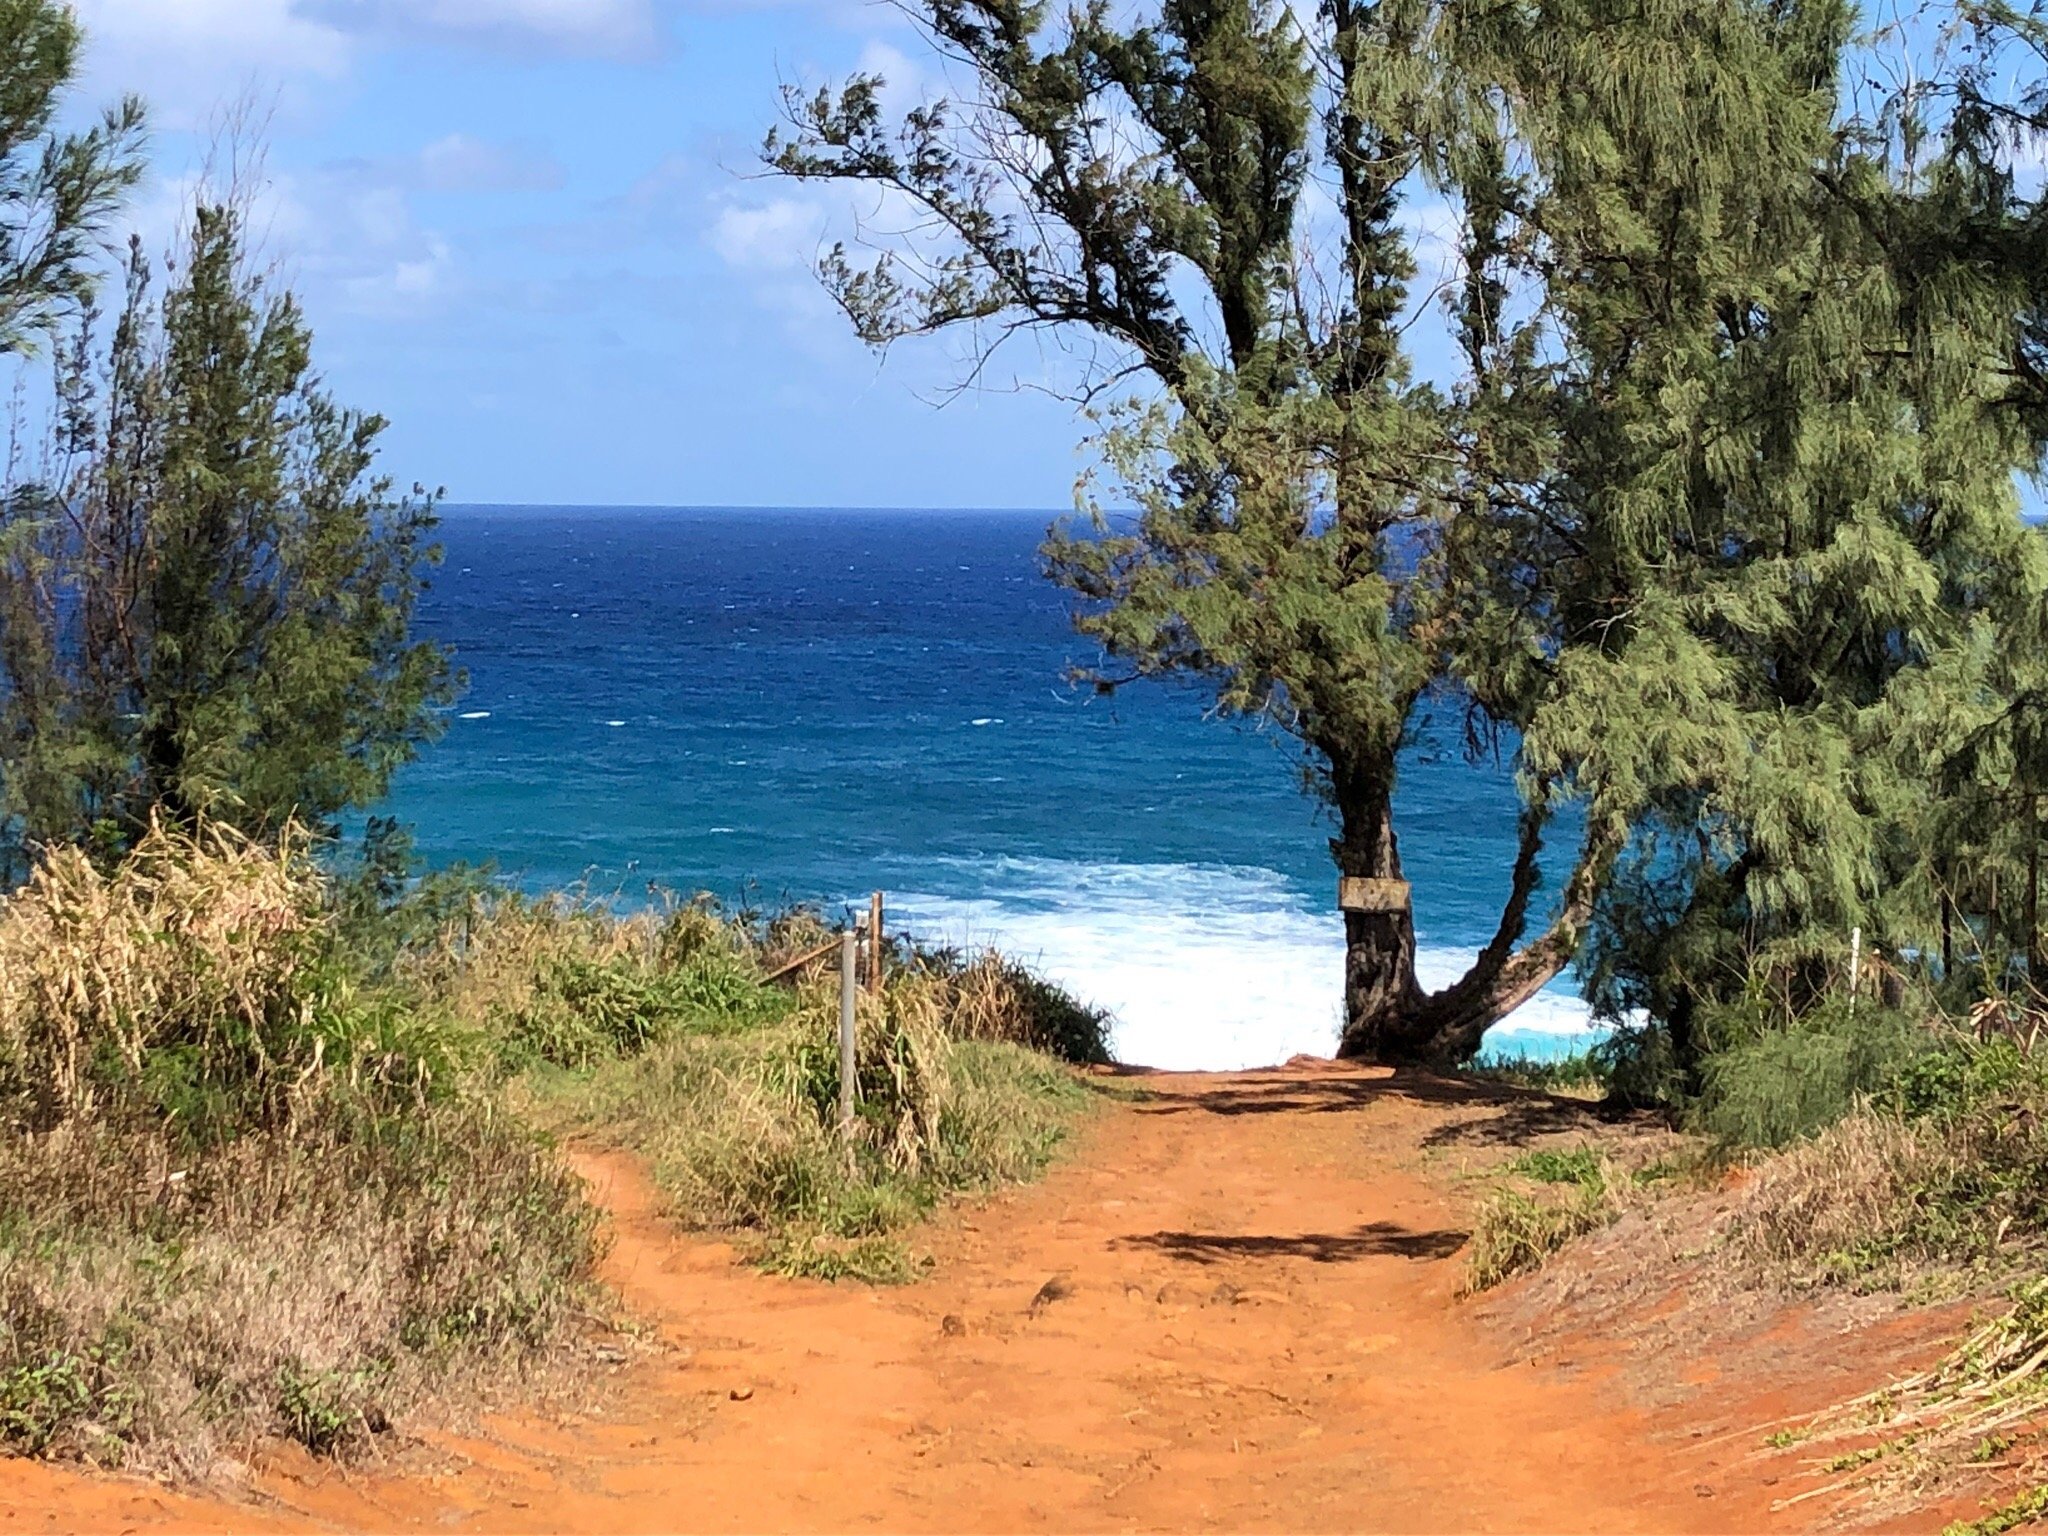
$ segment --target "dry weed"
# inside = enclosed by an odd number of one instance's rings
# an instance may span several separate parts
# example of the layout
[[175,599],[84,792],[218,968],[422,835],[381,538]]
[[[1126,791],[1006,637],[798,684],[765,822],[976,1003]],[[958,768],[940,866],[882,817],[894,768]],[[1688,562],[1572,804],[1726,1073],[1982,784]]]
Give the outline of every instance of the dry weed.
[[44,1126],[95,1113],[109,1063],[117,1061],[130,1081],[141,1077],[150,1054],[172,1047],[198,1054],[209,1067],[224,1057],[247,1057],[250,1072],[267,1068],[280,1031],[299,1023],[299,982],[320,893],[300,835],[288,833],[279,849],[261,847],[217,826],[189,835],[157,824],[112,873],[103,873],[77,848],[57,848],[41,861],[25,885],[0,901],[0,1086],[26,1101],[31,1119]]
[[1915,1193],[1928,1161],[1939,1156],[1940,1130],[1934,1126],[1860,1113],[1762,1163],[1743,1192],[1728,1225],[1728,1238],[1736,1251],[1758,1267],[1779,1274],[1840,1270],[1891,1244],[1915,1221]]

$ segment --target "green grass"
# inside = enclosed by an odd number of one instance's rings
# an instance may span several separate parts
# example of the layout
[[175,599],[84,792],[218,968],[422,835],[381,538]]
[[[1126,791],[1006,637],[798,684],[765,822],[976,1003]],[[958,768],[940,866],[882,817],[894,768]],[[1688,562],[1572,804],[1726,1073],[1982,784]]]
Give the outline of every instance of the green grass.
[[1475,1215],[1464,1284],[1467,1294],[1482,1292],[1537,1267],[1572,1239],[1611,1224],[1623,1209],[1623,1192],[1629,1183],[1598,1148],[1584,1145],[1566,1149],[1533,1149],[1499,1170],[1499,1175],[1537,1185],[1535,1192],[1509,1187],[1498,1188],[1481,1202]]
[[612,1139],[642,1154],[682,1223],[740,1234],[763,1266],[786,1273],[900,1283],[918,1272],[903,1237],[944,1198],[1036,1176],[1053,1155],[1088,1096],[1068,1071],[1036,1052],[1002,1042],[954,1039],[930,1012],[933,989],[908,977],[880,1001],[863,999],[858,1065],[859,1109],[849,1136],[839,1132],[836,1028],[823,1005],[800,1008],[788,1019],[739,1036],[682,1036],[581,1077],[556,1078],[546,1089],[550,1112],[562,1126]]
[[1728,1230],[1736,1251],[1760,1267],[1807,1282],[1924,1289],[1935,1295],[2005,1273],[2033,1272],[2048,1249],[2048,1057],[2029,1055],[2011,1040],[1950,1040],[1937,1049],[1917,1053],[1853,1114],[1760,1164]]
[[598,1220],[547,1134],[568,1125],[642,1151],[685,1223],[735,1232],[763,1264],[786,1274],[896,1284],[921,1272],[907,1235],[945,1197],[1036,1175],[1088,1098],[1071,1072],[1043,1051],[1099,1057],[1102,1019],[1000,957],[900,954],[885,997],[862,996],[857,1122],[839,1134],[835,988],[770,986],[765,976],[824,932],[812,914],[729,915],[701,900],[624,916],[579,896],[534,900],[471,883],[335,885],[292,834],[271,848],[221,834],[160,832],[110,869],[59,849],[27,886],[0,900],[0,1448],[194,1472],[271,1436],[345,1456],[425,1407],[542,1368],[572,1345],[593,1303]]
[[1955,1522],[1945,1528],[1943,1536],[2000,1536],[2019,1528],[2048,1521],[2048,1486],[2041,1486],[2028,1491],[1977,1520]]
[[1508,1171],[1547,1184],[1572,1184],[1599,1186],[1605,1183],[1605,1161],[1600,1152],[1591,1146],[1580,1146],[1565,1150],[1539,1149],[1528,1152],[1509,1165]]
[[1519,1055],[1489,1054],[1478,1057],[1461,1069],[1463,1075],[1484,1081],[1577,1097],[1601,1097],[1609,1087],[1609,1071],[1605,1060],[1591,1052],[1578,1052],[1561,1059],[1542,1059]]

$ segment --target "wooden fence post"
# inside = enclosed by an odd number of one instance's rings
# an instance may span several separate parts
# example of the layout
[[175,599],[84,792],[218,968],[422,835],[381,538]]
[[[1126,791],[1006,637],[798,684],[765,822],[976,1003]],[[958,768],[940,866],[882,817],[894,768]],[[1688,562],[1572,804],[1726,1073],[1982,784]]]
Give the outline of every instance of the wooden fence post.
[[876,890],[871,897],[868,931],[869,939],[869,961],[868,982],[870,992],[879,995],[883,987],[886,943],[884,936],[884,901],[882,892]]
[[840,1086],[840,1127],[842,1135],[850,1138],[855,1117],[856,1057],[856,1037],[855,1033],[858,941],[856,931],[849,926],[841,938],[841,986],[839,1032]]

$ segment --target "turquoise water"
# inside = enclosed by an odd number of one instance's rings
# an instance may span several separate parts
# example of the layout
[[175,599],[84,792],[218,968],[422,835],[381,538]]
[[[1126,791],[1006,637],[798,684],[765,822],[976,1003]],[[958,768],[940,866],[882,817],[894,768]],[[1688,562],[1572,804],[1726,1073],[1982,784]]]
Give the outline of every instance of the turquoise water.
[[[470,681],[441,741],[401,775],[387,808],[415,824],[423,853],[436,862],[492,860],[521,883],[643,895],[650,883],[738,900],[846,902],[885,889],[896,924],[941,941],[1002,944],[1117,1014],[1119,1055],[1147,1065],[1229,1067],[1330,1050],[1337,1035],[1341,937],[1325,823],[1284,737],[1206,718],[1199,690],[1151,683],[1101,698],[1065,678],[1091,652],[1069,629],[1062,595],[1039,576],[1035,551],[1050,513],[453,507],[441,530],[447,558],[422,609],[423,627],[454,646]],[[1406,763],[1399,804],[1427,983],[1448,980],[1492,931],[1512,854],[1514,796],[1506,769],[1425,744]],[[1555,1055],[1587,1026],[1569,985],[1554,987],[1493,1034],[1493,1046]],[[1425,732],[1425,742],[1454,739],[1449,719]]]

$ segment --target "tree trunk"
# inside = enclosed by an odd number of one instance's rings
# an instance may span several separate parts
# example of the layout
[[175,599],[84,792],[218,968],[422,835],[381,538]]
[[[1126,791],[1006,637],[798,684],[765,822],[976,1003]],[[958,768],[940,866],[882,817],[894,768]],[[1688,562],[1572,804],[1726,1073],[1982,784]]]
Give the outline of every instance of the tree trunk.
[[[1605,848],[1588,844],[1566,886],[1560,911],[1544,934],[1522,945],[1531,900],[1540,881],[1540,857],[1549,811],[1540,794],[1522,813],[1510,894],[1495,934],[1463,977],[1438,993],[1424,994],[1415,980],[1413,905],[1397,913],[1346,913],[1347,946],[1344,1025],[1338,1056],[1392,1064],[1451,1065],[1478,1052],[1486,1030],[1536,995],[1572,961],[1610,858]],[[1355,799],[1344,799],[1347,780],[1335,779],[1343,835],[1332,843],[1341,874],[1401,877],[1389,794],[1377,787],[1392,780],[1389,775],[1359,782]]]
[[[1346,949],[1344,984],[1345,1021],[1338,1055],[1373,1060],[1398,1060],[1407,1053],[1407,1034],[1422,996],[1414,971],[1415,941],[1412,904],[1397,911],[1345,911]],[[1352,768],[1331,772],[1340,832],[1330,845],[1341,876],[1393,880],[1403,878],[1390,803],[1394,764],[1389,759],[1382,772]]]

